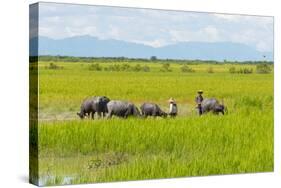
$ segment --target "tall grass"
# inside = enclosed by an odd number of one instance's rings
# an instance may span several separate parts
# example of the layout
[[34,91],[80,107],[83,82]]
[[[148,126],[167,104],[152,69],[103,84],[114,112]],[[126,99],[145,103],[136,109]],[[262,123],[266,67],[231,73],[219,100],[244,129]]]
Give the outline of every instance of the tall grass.
[[[209,175],[216,174],[273,171],[273,125],[272,111],[265,111],[263,112],[253,112],[250,116],[242,112],[237,115],[217,116],[208,115],[201,117],[186,117],[174,119],[134,119],[132,118],[127,120],[119,119],[92,121],[82,121],[46,122],[40,124],[39,131],[39,148],[40,158],[42,157],[41,169],[44,169],[48,163],[44,159],[48,160],[52,159],[54,163],[50,172],[55,174],[69,165],[72,166],[72,163],[60,164],[61,159],[66,159],[79,160],[80,164],[70,171],[67,172],[63,171],[58,174],[62,175],[64,173],[74,176],[83,172],[90,172],[84,176],[91,181],[109,181],[187,176]],[[107,165],[89,170],[87,165],[91,159],[95,160],[99,159],[103,163],[106,154],[112,154],[114,158],[118,153],[127,157],[123,164],[122,161],[117,165]],[[92,177],[91,171],[99,172]],[[80,178],[76,177],[76,182],[81,183]]]
[[[195,72],[191,74],[181,72],[181,65],[170,64],[171,72],[158,72],[162,65],[154,64],[149,64],[150,72],[113,72],[89,71],[87,66],[79,66],[81,64],[57,63],[65,69],[54,70],[45,69],[42,62],[40,71],[39,88],[39,156],[39,172],[42,184],[47,185],[111,181],[190,176],[271,171],[273,170],[273,74],[230,74],[228,70],[230,66],[243,67],[239,65],[212,65],[214,73],[209,74],[205,71],[210,65],[189,65]],[[105,120],[78,120],[75,114],[84,98],[93,95],[105,95],[113,99],[122,99],[131,101],[139,105],[143,102],[150,101],[158,103],[164,110],[168,110],[167,98],[174,97],[178,103],[179,116],[174,119],[151,118],[145,119],[130,118],[125,120],[116,118]],[[215,116],[211,114],[198,117],[194,111],[194,97],[198,89],[204,90],[204,97],[216,97],[228,107],[228,114],[224,116]],[[248,68],[253,68],[255,65],[242,65]],[[137,63],[130,65],[134,67]],[[105,66],[100,62],[101,67]]]
[[[185,73],[181,73],[180,66],[171,64],[170,68],[175,70],[172,72],[159,72],[156,67],[161,68],[161,65],[148,65],[152,68],[150,72],[110,72],[89,71],[87,66],[82,67],[77,64],[73,65],[69,63],[59,64],[65,68],[62,70],[50,70],[40,69],[40,80],[39,93],[40,109],[39,114],[42,119],[46,118],[61,119],[59,115],[66,113],[71,119],[75,118],[75,114],[84,98],[95,95],[105,95],[112,99],[119,99],[128,100],[141,105],[142,102],[151,101],[158,103],[165,108],[167,105],[167,99],[174,97],[180,105],[194,105],[194,98],[198,89],[205,90],[204,97],[215,97],[221,100],[232,103],[241,97],[246,96],[250,97],[273,96],[273,74],[253,74],[249,75],[229,74],[227,65],[212,65],[215,73],[211,74],[206,74],[206,69],[210,65],[189,65],[197,72],[193,74]],[[101,68],[103,66],[100,62]]]

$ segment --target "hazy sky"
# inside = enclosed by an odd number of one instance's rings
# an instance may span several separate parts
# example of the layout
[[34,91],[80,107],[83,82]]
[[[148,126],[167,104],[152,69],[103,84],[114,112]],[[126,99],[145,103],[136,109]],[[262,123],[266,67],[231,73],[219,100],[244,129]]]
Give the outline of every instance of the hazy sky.
[[180,42],[194,41],[209,42],[233,42],[246,44],[260,51],[267,52],[273,51],[273,17],[248,16],[242,15],[234,15],[207,13],[188,12],[127,8],[79,5],[46,3],[40,3],[39,14],[39,35],[57,39],[83,35],[89,35],[97,37],[101,39],[114,39],[144,44],[156,47],[163,46]]

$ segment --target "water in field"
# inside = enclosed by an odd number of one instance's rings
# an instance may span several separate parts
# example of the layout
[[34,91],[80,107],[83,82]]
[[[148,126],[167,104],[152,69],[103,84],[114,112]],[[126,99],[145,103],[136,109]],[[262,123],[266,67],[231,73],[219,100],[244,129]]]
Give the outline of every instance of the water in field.
[[72,184],[72,181],[76,178],[72,176],[68,176],[56,177],[53,175],[47,175],[45,176],[40,176],[39,181],[39,186],[44,186],[60,184],[61,185],[67,185]]

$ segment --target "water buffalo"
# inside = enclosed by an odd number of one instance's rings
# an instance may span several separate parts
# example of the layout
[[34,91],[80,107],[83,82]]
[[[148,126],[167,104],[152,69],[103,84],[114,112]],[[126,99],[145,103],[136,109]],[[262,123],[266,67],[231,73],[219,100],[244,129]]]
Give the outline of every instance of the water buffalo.
[[97,113],[99,117],[105,117],[105,113],[109,112],[108,111],[107,108],[107,104],[110,100],[108,97],[104,96],[96,96],[91,98],[90,98],[83,101],[81,105],[80,112],[77,113],[77,114],[82,120],[85,116],[92,117],[93,120],[94,118],[94,114]]
[[211,99],[204,99],[201,104],[202,110],[203,115],[204,113],[213,112],[215,114],[219,114],[221,112],[224,116],[225,107],[222,103],[221,105],[218,100],[214,98],[209,98]]
[[141,110],[142,116],[147,117],[147,116],[151,116],[156,117],[156,116],[167,117],[167,113],[166,113],[160,109],[160,108],[157,104],[151,103],[145,103],[143,104],[142,104],[140,108]]
[[120,117],[127,118],[129,116],[135,116],[139,117],[140,116],[140,112],[138,108],[132,103],[124,101],[114,100],[111,101],[107,103],[108,115],[107,117],[110,118],[114,115]]

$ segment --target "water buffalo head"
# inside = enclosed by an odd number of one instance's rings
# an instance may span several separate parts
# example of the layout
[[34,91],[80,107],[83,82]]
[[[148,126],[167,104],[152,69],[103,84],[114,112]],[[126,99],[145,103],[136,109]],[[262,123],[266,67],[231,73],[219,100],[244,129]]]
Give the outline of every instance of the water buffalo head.
[[83,113],[79,112],[77,112],[77,115],[81,118],[79,119],[83,119],[85,116]]
[[163,110],[160,114],[160,116],[164,117],[165,118],[169,115],[165,112]]
[[104,96],[101,97],[101,102],[107,104],[110,100],[108,97]]

